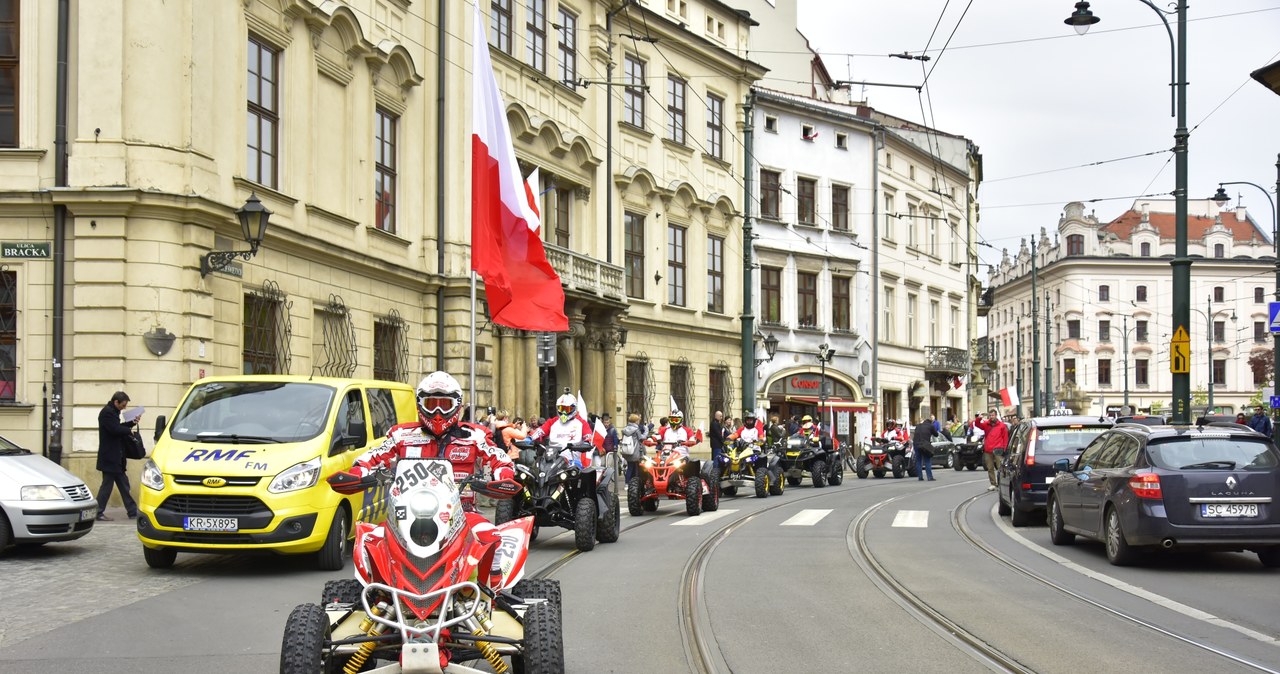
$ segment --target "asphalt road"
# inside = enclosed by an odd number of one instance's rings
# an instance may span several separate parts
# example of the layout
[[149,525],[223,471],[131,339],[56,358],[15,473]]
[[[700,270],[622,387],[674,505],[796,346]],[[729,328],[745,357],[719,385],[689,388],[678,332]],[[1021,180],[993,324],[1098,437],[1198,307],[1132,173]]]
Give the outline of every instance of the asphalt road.
[[[843,486],[818,490],[805,485],[769,499],[724,498],[719,512],[688,518],[681,502],[664,502],[656,513],[624,518],[622,540],[570,558],[554,575],[564,587],[565,649],[570,672],[691,672],[690,649],[701,642],[715,671],[745,674],[785,671],[981,672],[990,668],[865,570],[866,559],[878,561],[909,595],[1033,672],[1146,670],[1164,672],[1257,671],[1176,638],[1207,642],[1220,650],[1280,671],[1280,572],[1263,568],[1252,554],[1159,556],[1143,566],[1123,569],[1108,565],[1100,545],[1051,546],[1044,526],[1015,530],[997,516],[982,473],[936,470],[937,481],[849,478]],[[295,604],[316,601],[323,582],[352,572],[317,572],[301,557],[180,555],[173,570],[148,570],[129,521],[101,523],[82,541],[8,553],[0,561],[0,672],[40,673],[185,672],[276,672],[283,621]],[[544,530],[530,554],[529,569],[535,571],[573,553],[569,531]],[[995,552],[1002,562],[964,538],[964,530]],[[1152,623],[1141,626],[1116,612]]]

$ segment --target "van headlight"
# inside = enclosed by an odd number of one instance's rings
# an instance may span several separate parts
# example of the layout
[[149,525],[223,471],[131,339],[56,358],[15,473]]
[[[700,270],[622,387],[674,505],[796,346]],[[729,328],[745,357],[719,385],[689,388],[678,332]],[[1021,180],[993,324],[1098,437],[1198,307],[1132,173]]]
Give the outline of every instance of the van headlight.
[[268,488],[270,493],[281,493],[294,491],[311,487],[317,483],[321,468],[320,457],[297,464],[281,472],[273,479]]
[[157,465],[152,459],[149,458],[145,461],[141,475],[141,481],[144,486],[157,491],[163,490],[164,486],[164,477]]
[[64,500],[63,494],[55,485],[33,485],[20,487],[20,500],[27,501],[39,501]]

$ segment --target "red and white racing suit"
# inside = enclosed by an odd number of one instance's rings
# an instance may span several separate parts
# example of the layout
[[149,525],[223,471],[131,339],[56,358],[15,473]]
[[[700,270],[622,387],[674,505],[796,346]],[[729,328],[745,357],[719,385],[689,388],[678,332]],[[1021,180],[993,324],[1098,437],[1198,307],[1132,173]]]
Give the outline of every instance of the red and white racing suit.
[[[379,467],[392,468],[399,458],[444,458],[452,464],[455,482],[460,485],[468,477],[481,470],[481,465],[488,466],[494,480],[514,480],[515,474],[512,461],[506,454],[489,443],[486,431],[481,427],[463,423],[458,424],[440,439],[424,431],[420,423],[413,422],[394,426],[381,446],[367,451],[356,460],[350,472],[365,477]],[[464,510],[475,512],[473,491],[467,490],[462,497]]]
[[529,437],[536,441],[545,437],[548,447],[561,450],[561,456],[569,463],[584,467],[592,464],[592,452],[582,452],[577,456],[566,448],[570,445],[584,441],[590,441],[592,432],[586,420],[576,416],[565,422],[561,422],[558,417],[549,419],[541,426],[533,431]]
[[660,434],[656,434],[655,437],[658,443],[665,446],[672,443],[676,443],[674,449],[680,456],[687,458],[689,454],[689,445],[694,444],[696,437],[695,433],[690,432],[686,427],[682,426],[675,428],[668,426]]
[[755,443],[765,436],[762,422],[757,421],[755,425],[741,427],[735,432],[734,437],[747,443]]

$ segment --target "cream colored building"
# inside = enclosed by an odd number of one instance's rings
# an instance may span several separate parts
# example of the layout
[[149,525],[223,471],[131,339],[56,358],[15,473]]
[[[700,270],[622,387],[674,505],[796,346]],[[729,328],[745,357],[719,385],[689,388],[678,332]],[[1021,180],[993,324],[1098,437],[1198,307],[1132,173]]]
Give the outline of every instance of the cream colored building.
[[[137,0],[69,3],[66,100],[66,176],[58,175],[57,2],[12,2],[17,56],[0,64],[17,73],[11,129],[0,128],[0,193],[5,203],[0,239],[37,251],[47,243],[50,258],[12,256],[0,260],[0,433],[33,448],[62,443],[63,463],[95,485],[96,415],[114,391],[122,389],[147,410],[144,427],[171,413],[185,387],[201,376],[256,371],[381,377],[410,382],[439,367],[469,378],[470,337],[468,180],[471,12],[461,4],[399,0],[245,0],[241,2],[159,3]],[[627,411],[628,384],[641,413],[665,413],[668,392],[685,401],[691,421],[707,414],[713,372],[722,372],[728,396],[737,377],[741,258],[738,105],[762,68],[733,55],[752,23],[718,2],[643,2],[613,16],[615,81],[623,81],[626,59],[645,63],[644,115],[628,125],[625,90],[603,85],[610,52],[604,2],[485,3],[486,21],[509,8],[510,49],[491,48],[522,161],[546,175],[548,255],[562,275],[574,328],[560,337],[554,385],[580,388],[592,409]],[[486,328],[480,307],[475,402],[536,414],[540,396],[534,334]],[[203,276],[201,258],[212,251],[247,251],[235,214],[253,194],[273,213],[257,254]],[[708,310],[707,244],[715,236],[723,244],[723,298]],[[667,91],[671,81],[685,82],[685,142],[669,139]],[[627,214],[642,221],[643,239],[636,275],[625,271]],[[720,156],[708,151],[708,97],[723,99]],[[566,86],[556,74],[571,53],[583,87]],[[611,154],[603,133],[608,91],[616,96]],[[668,236],[677,229],[685,239],[684,257],[671,259]],[[668,295],[672,271],[683,269],[683,298]],[[577,19],[572,45],[562,47],[566,13]],[[537,35],[544,37],[545,61],[530,65]],[[53,342],[60,325],[63,354],[55,369]],[[60,287],[66,305],[58,317],[53,298]],[[656,37],[655,43],[619,38],[623,33]],[[604,225],[612,193],[612,232]],[[45,436],[46,417],[62,423]]]

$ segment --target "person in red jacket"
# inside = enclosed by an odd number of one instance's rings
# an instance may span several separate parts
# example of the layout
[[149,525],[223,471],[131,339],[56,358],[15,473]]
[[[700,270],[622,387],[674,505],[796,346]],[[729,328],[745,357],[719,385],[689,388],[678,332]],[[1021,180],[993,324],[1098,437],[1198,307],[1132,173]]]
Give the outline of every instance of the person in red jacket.
[[983,453],[984,465],[987,470],[990,484],[988,490],[995,490],[997,482],[996,473],[996,452],[1003,456],[1009,440],[1009,430],[1007,425],[999,419],[998,411],[991,409],[985,419],[979,418],[975,420],[975,425],[982,429],[985,434],[983,440]]

